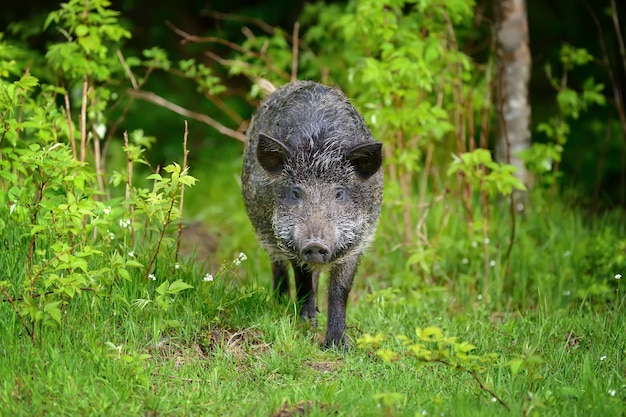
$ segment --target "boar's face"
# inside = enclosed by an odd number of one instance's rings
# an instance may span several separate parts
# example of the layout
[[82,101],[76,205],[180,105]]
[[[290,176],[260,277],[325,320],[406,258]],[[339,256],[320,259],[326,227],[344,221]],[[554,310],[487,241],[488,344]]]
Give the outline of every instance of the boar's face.
[[367,142],[345,149],[337,143],[321,142],[310,142],[297,149],[290,149],[278,140],[260,133],[256,154],[257,159],[262,167],[272,178],[276,200],[271,215],[276,245],[284,257],[312,267],[321,266],[361,252],[370,241],[378,214],[380,193],[381,180],[371,178],[381,174],[382,144],[377,142]]

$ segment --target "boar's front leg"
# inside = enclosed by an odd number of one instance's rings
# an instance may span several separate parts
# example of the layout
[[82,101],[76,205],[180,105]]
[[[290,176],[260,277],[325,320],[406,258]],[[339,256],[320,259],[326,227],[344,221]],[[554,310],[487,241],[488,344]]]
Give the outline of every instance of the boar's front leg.
[[346,314],[346,307],[347,299],[358,264],[360,254],[340,263],[334,264],[330,272],[330,280],[328,302],[328,319],[327,330],[324,344],[328,348],[339,348],[344,350],[348,349],[345,343],[344,335]]
[[288,265],[286,261],[272,261],[273,285],[273,289],[277,297],[282,298],[289,298],[289,282]]
[[300,265],[293,261],[293,266],[295,278],[297,299],[301,306],[301,316],[303,320],[310,319],[316,327],[317,303],[317,292],[319,277],[319,270],[311,271],[308,267]]

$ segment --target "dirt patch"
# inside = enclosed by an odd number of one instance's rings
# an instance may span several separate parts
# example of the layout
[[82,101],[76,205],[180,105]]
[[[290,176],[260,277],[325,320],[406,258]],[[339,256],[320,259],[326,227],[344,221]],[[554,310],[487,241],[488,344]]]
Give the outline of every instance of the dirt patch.
[[313,408],[317,406],[320,409],[328,414],[336,414],[336,410],[334,406],[328,404],[322,403],[316,403],[310,400],[305,401],[301,401],[294,405],[290,405],[286,400],[280,408],[276,410],[272,413],[272,417],[282,417],[303,416],[309,414]]
[[173,362],[176,367],[182,367],[184,364],[195,363],[206,359],[206,355],[198,343],[193,343],[187,346],[180,344],[169,338],[163,338],[157,345],[155,349],[148,349],[148,353],[164,361]]
[[230,355],[232,355],[236,358],[241,359],[247,355],[256,355],[269,351],[269,345],[262,340],[260,331],[253,327],[241,330],[237,330],[218,327],[212,327],[206,331],[206,337],[203,341],[203,349],[206,354],[211,353],[217,350],[221,350]]
[[336,372],[340,366],[340,362],[332,361],[314,361],[308,360],[305,364],[309,367],[320,372],[325,373]]

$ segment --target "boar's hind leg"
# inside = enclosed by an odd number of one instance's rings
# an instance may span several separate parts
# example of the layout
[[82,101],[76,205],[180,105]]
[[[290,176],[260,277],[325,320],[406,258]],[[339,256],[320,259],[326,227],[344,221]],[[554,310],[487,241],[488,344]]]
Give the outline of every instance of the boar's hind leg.
[[278,297],[282,297],[289,298],[289,281],[288,266],[287,262],[283,261],[272,261],[273,283],[273,289],[275,293]]
[[303,320],[311,319],[314,325],[316,325],[317,305],[316,298],[319,276],[319,271],[312,271],[305,266],[302,266],[294,262],[293,266],[295,278],[297,299],[301,306],[301,316]]
[[330,281],[328,299],[328,319],[327,330],[324,344],[328,348],[333,348],[337,347],[346,350],[347,348],[344,338],[347,299],[358,264],[359,257],[358,255],[342,263],[334,265],[331,270],[330,275]]

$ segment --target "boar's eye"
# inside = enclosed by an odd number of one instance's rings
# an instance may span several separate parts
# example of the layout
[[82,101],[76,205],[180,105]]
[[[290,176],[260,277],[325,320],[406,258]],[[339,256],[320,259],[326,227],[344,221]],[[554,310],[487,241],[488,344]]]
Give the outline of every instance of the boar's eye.
[[303,196],[303,190],[298,187],[293,187],[290,191],[289,197],[290,195],[291,200],[296,201],[301,200]]
[[335,199],[340,201],[344,199],[345,195],[345,190],[343,189],[337,189],[336,192]]

